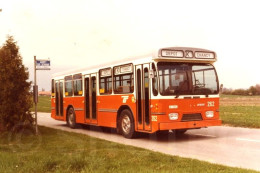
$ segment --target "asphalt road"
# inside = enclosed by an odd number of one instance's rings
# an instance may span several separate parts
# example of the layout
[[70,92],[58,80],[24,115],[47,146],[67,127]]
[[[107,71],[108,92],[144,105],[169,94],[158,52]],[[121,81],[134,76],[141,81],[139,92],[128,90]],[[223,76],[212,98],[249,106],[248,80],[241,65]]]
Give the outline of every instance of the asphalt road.
[[111,132],[103,132],[100,127],[84,126],[82,128],[72,129],[66,126],[66,122],[53,120],[48,113],[38,113],[38,124],[44,126],[62,130],[85,134],[91,136],[123,144],[135,146],[159,152],[188,158],[192,158],[234,167],[238,167],[260,171],[260,129],[237,128],[231,127],[212,127],[201,129],[187,131],[183,136],[177,137],[172,133],[171,133],[157,137],[156,135],[142,135],[135,139],[127,139],[122,136],[117,134],[113,129]]

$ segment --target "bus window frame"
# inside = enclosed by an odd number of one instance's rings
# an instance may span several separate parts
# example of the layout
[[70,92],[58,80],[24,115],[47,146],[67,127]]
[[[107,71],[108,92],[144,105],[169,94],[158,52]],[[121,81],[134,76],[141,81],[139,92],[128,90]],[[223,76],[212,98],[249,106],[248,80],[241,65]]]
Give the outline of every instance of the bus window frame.
[[[83,86],[82,73],[78,73],[80,74],[74,74],[73,77],[73,88],[72,86],[73,90],[73,95],[76,96],[82,96],[83,94]],[[81,90],[78,90],[78,86],[80,86]]]
[[[153,71],[154,75],[151,81],[152,81],[152,87],[151,85],[153,96],[158,96],[159,92],[159,87],[158,76],[156,67],[155,63],[153,63],[151,64],[151,68]],[[156,89],[155,87],[156,85]]]
[[[74,95],[73,82],[73,76],[72,75],[68,75],[69,76],[65,76],[64,80],[64,83],[65,87],[64,85],[65,89],[65,97],[72,97]],[[68,92],[67,82],[68,84],[70,81],[71,85],[71,92]]]
[[[102,95],[111,95],[113,92],[113,70],[110,66],[109,68],[104,68],[99,70],[99,94]],[[102,76],[102,70],[110,70],[110,75],[108,75]],[[104,88],[101,88],[101,83],[104,83]],[[108,88],[106,87],[109,87],[109,83],[111,83],[111,90]],[[104,92],[101,92],[101,89],[104,89]],[[103,78],[104,80],[104,82],[100,82],[102,81]],[[111,81],[109,81],[109,78],[111,78]]]
[[[131,63],[127,63],[129,64],[124,64],[116,66],[113,67],[113,77],[112,81],[113,85],[113,90],[114,94],[130,94],[134,93],[135,87],[134,71],[133,64]],[[124,76],[128,76],[129,75],[130,77],[130,81],[129,92],[123,92],[124,90],[124,88],[123,90],[124,85],[120,85],[118,86],[122,87],[122,92],[117,91],[116,84],[117,81],[119,81],[119,83],[124,83],[122,82],[128,79],[123,79]],[[122,66],[123,67],[127,67],[125,66],[131,66],[131,72],[125,72],[125,73],[121,71]],[[119,77],[119,80],[115,80],[117,79],[115,78]],[[119,69],[119,73],[117,70],[114,69]]]

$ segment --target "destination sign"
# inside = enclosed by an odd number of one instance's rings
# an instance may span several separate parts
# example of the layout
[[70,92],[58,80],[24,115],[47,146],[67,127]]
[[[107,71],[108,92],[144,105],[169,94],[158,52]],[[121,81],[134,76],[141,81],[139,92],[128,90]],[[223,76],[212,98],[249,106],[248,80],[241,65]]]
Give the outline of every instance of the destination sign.
[[195,58],[202,59],[214,59],[215,58],[215,54],[212,52],[195,52]]
[[128,64],[128,65],[119,66],[114,68],[114,71],[115,75],[124,74],[128,73],[132,73],[133,72],[133,68],[132,64]]
[[132,65],[130,64],[131,65],[121,66],[120,68],[120,72],[123,73],[131,73],[132,71]]
[[183,51],[175,50],[162,50],[161,52],[161,56],[164,57],[170,57],[179,58],[183,58],[184,56],[184,55]]
[[120,67],[115,67],[114,70],[115,75],[118,74],[120,74]]
[[105,69],[101,70],[101,77],[111,76],[113,74],[111,73],[112,71],[110,67],[109,69]]

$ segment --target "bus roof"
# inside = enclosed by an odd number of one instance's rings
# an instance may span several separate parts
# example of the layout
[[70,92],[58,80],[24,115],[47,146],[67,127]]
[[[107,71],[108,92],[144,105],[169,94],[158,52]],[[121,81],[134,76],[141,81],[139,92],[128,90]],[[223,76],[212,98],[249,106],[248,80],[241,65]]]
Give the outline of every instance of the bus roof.
[[208,63],[212,64],[213,63],[217,60],[217,56],[215,52],[213,51],[199,48],[183,47],[165,47],[167,48],[162,48],[144,56],[137,56],[120,60],[104,64],[100,64],[79,69],[66,71],[53,74],[53,78],[60,77],[65,76],[63,75],[68,75],[80,73],[87,73],[85,74],[94,73],[101,69],[132,63],[134,64],[140,64],[154,62],[166,61],[169,62],[180,62],[201,63]]

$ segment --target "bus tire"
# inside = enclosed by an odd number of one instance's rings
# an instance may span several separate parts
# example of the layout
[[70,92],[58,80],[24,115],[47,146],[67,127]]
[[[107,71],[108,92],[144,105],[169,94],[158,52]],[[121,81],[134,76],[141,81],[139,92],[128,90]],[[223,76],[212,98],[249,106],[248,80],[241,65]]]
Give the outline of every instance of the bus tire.
[[120,115],[119,128],[121,134],[126,138],[134,138],[136,134],[135,130],[134,121],[132,114],[128,109],[126,109],[122,111]]
[[74,110],[71,106],[71,109],[70,107],[67,113],[67,125],[71,128],[75,128],[76,126],[76,119]]

